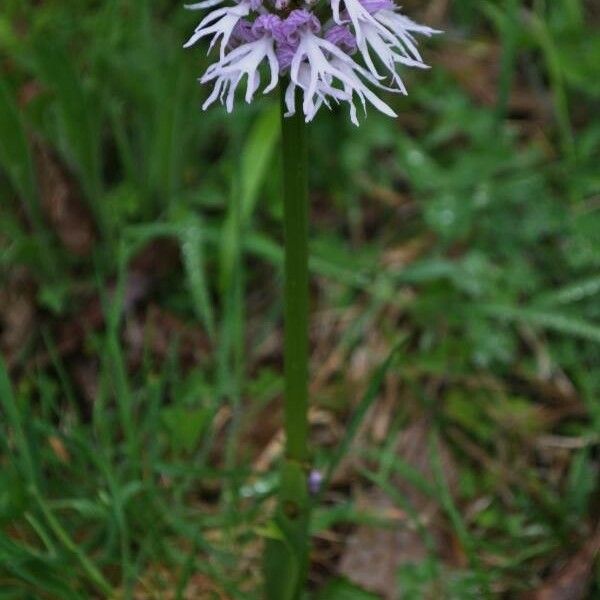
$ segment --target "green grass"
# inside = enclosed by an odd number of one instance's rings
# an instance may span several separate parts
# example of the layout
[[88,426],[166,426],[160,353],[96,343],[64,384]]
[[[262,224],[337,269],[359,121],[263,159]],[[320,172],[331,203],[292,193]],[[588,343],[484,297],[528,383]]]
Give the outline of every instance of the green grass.
[[[262,99],[227,116],[220,108],[199,111],[206,91],[195,84],[208,58],[180,47],[197,16],[172,3],[142,0],[31,2],[4,0],[0,19],[0,598],[258,598],[261,547],[278,484],[276,459],[265,460],[281,423],[282,216],[277,98]],[[401,117],[395,122],[374,113],[356,130],[343,111],[323,112],[310,127],[312,325],[315,462],[329,481],[315,516],[314,534],[331,552],[313,554],[311,596],[318,598],[372,598],[335,572],[349,535],[363,524],[382,530],[399,524],[359,504],[357,497],[380,489],[422,536],[427,556],[398,567],[395,582],[408,598],[511,598],[536,587],[580,548],[597,524],[600,370],[600,173],[600,14],[584,0],[453,2],[440,26],[447,32],[423,47],[433,69],[410,77],[408,98],[389,99]],[[427,422],[428,432],[422,451],[431,467],[423,471],[394,450],[414,422]],[[422,521],[421,507],[402,491],[408,485],[438,508],[435,526]],[[600,595],[600,571],[595,567],[587,583],[589,599]],[[68,233],[89,231],[88,242],[68,245]],[[454,549],[450,558],[435,541],[441,531]],[[69,220],[53,212],[64,191]],[[406,9],[416,17],[429,3],[406,2]],[[446,452],[453,458],[449,473],[443,464]]]

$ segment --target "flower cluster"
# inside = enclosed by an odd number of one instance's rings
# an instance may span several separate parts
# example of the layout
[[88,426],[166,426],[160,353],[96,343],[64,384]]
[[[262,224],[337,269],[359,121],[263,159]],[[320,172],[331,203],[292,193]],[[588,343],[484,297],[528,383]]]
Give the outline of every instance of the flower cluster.
[[234,0],[234,5],[220,6],[228,0],[204,0],[185,7],[194,10],[210,9],[184,47],[191,46],[203,38],[210,39],[209,51],[218,45],[220,59],[210,66],[200,79],[201,83],[213,83],[212,91],[203,106],[204,110],[218,99],[232,112],[236,88],[245,80],[245,101],[250,103],[261,84],[260,66],[270,74],[262,93],[267,93],[275,88],[281,76],[287,76],[289,82],[285,91],[286,116],[296,114],[296,97],[302,100],[302,111],[307,122],[311,121],[322,105],[330,107],[332,103],[348,102],[352,122],[358,126],[356,99],[365,111],[367,102],[388,116],[395,116],[393,110],[374,93],[373,89],[406,94],[406,89],[398,71],[399,66],[427,68],[418,50],[415,34],[430,36],[438,31],[418,24],[401,14],[392,0],[278,0]]

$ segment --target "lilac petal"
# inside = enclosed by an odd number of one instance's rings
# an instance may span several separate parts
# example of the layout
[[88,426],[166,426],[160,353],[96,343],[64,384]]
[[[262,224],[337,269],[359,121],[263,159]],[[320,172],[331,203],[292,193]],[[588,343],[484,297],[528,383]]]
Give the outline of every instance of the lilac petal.
[[278,42],[295,45],[299,44],[301,32],[305,30],[317,33],[321,27],[320,23],[316,16],[310,12],[304,9],[292,10],[286,19],[281,21],[278,27],[273,30],[273,35]]
[[357,48],[357,42],[355,37],[352,33],[349,28],[343,25],[333,25],[325,32],[325,39],[327,40],[349,54],[351,54],[355,52]]
[[281,18],[276,15],[269,14],[265,14],[259,16],[252,25],[252,33],[257,38],[262,37],[265,35],[273,35],[274,30],[278,30],[281,24]]

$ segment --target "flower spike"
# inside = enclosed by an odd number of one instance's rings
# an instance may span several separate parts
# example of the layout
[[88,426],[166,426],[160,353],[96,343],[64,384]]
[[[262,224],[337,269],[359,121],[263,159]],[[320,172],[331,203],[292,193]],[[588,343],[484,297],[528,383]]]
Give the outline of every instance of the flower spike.
[[[309,123],[323,106],[330,108],[335,104],[348,103],[351,122],[359,125],[356,99],[366,114],[367,103],[392,118],[397,115],[377,94],[377,90],[405,94],[407,90],[399,72],[401,68],[427,68],[418,49],[417,34],[429,37],[440,32],[429,27],[417,24],[402,13],[392,0],[267,0],[219,0],[204,0],[185,6],[191,10],[209,10],[186,43],[186,49],[205,37],[209,39],[209,53],[218,44],[219,60],[208,67],[200,79],[200,83],[213,83],[213,88],[203,105],[203,110],[219,99],[230,113],[233,109],[237,87],[245,80],[244,101],[251,102],[261,85],[261,69],[267,70],[269,77],[263,93],[268,93],[276,87],[281,75],[289,78],[284,97],[288,117],[296,113],[296,92],[300,91],[303,117]],[[320,21],[314,12],[318,7],[320,16],[325,19]]]

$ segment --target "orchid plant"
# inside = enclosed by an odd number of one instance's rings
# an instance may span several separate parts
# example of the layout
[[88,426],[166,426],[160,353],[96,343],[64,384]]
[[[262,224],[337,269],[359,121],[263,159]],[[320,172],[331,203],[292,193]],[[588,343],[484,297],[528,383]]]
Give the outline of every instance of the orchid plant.
[[320,108],[347,103],[352,124],[359,125],[357,103],[366,112],[368,104],[391,118],[397,114],[378,94],[385,92],[407,94],[399,68],[427,68],[418,49],[416,35],[430,36],[440,32],[411,20],[390,0],[234,0],[233,4],[223,5],[229,0],[204,0],[186,7],[193,10],[209,10],[184,47],[190,47],[207,37],[210,51],[218,47],[218,58],[199,79],[202,84],[212,84],[212,89],[203,105],[204,110],[218,100],[232,113],[238,87],[245,85],[244,99],[249,104],[262,85],[261,70],[267,73],[263,94],[281,88],[283,184],[285,243],[284,334],[284,359],[285,379],[284,402],[286,446],[281,475],[278,509],[268,530],[265,557],[265,597],[274,600],[298,600],[302,595],[308,566],[310,509],[321,477],[311,469],[308,445],[308,209],[306,123],[312,122]]

